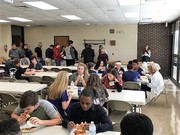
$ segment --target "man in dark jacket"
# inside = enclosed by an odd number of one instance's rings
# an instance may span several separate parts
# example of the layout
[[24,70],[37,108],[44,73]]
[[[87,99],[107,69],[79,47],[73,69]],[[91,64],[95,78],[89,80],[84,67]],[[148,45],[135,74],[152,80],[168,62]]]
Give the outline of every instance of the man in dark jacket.
[[87,122],[85,125],[85,129],[88,130],[90,124],[93,120],[96,127],[96,131],[97,133],[99,132],[112,131],[113,128],[111,120],[108,117],[106,112],[102,106],[98,105],[96,105],[93,103],[94,99],[94,95],[93,90],[85,88],[81,93],[80,96],[79,100],[80,102],[73,104],[68,114],[67,119],[64,119],[62,124],[63,126],[63,127],[71,129],[74,128],[75,124],[79,124],[82,122]]

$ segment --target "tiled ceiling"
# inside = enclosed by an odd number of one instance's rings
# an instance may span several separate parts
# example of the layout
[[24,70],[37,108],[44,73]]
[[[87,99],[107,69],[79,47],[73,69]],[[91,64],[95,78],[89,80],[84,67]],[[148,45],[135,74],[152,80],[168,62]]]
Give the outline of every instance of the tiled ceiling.
[[[136,5],[122,6],[118,3],[118,0],[41,0],[58,8],[60,8],[56,10],[52,10],[48,11],[42,10],[25,4],[22,2],[36,1],[34,0],[14,0],[13,4],[6,3],[4,0],[0,0],[0,19],[6,20],[10,21],[11,24],[24,26],[27,25],[84,25],[88,25],[86,24],[95,25],[107,24],[136,23],[159,23],[170,22],[180,16],[180,0],[140,0],[140,4]],[[32,20],[32,22],[25,23],[9,20],[8,17],[20,17]],[[71,21],[60,16],[62,15],[75,15],[83,19],[81,20]],[[126,18],[124,14],[127,12],[138,12],[140,16],[133,18]]]

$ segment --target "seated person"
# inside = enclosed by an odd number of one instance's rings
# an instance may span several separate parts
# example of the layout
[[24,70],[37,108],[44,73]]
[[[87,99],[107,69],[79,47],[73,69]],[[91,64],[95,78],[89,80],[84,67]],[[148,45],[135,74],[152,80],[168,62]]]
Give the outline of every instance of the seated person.
[[22,135],[22,133],[20,129],[20,126],[17,120],[15,119],[11,119],[7,120],[4,120],[0,122],[0,135]]
[[13,62],[15,58],[15,57],[16,56],[12,55],[11,54],[10,59],[7,60],[5,64],[5,74],[8,75],[9,75],[9,71],[10,67],[14,66],[13,65]]
[[98,60],[95,66],[95,70],[98,70],[98,73],[102,73],[106,70],[106,66],[104,64],[103,60],[99,59],[101,60]]
[[48,101],[52,103],[58,110],[60,114],[62,117],[62,118],[66,117],[66,114],[68,114],[69,108],[70,102],[71,104],[72,95],[71,93],[67,93],[68,83],[69,80],[68,73],[67,71],[60,71],[57,76],[54,82],[50,85],[48,95]]
[[17,79],[24,79],[29,80],[27,77],[23,76],[22,75],[22,74],[29,75],[35,74],[35,72],[33,71],[25,71],[20,65],[20,59],[16,58],[15,58],[13,62],[14,63],[14,67],[13,65],[9,70],[11,72],[13,72],[14,77]]
[[121,62],[116,62],[116,66],[115,64],[116,67],[115,68],[118,72],[121,77],[122,75],[125,71],[121,66]]
[[32,56],[31,59],[31,63],[27,69],[25,70],[27,71],[34,70],[36,72],[44,72],[42,65],[40,62],[38,62],[35,56]]
[[17,119],[20,124],[22,124],[27,120],[22,117],[23,112],[24,113],[30,115],[30,119],[29,120],[32,124],[45,125],[56,125],[61,123],[61,119],[59,114],[58,112],[51,103],[47,101],[42,99],[38,99],[38,96],[36,92],[31,91],[27,91],[21,95],[20,101],[19,105],[11,115],[11,117]]
[[144,75],[145,75],[145,73],[141,67],[139,67],[138,60],[136,59],[134,59],[132,64],[133,66],[133,71],[137,71],[141,76]]
[[96,74],[96,70],[94,69],[94,65],[95,66],[93,62],[88,62],[87,65],[89,74],[93,74],[92,73]]
[[85,129],[88,130],[91,121],[94,121],[94,123],[96,127],[96,131],[97,133],[99,132],[112,131],[113,127],[112,128],[112,123],[108,117],[106,112],[103,107],[99,105],[95,105],[93,102],[94,98],[94,94],[92,90],[85,88],[81,93],[79,98],[79,102],[73,104],[67,117],[67,119],[64,119],[62,123],[62,126],[66,128],[73,129],[76,124],[80,124],[82,122],[87,122]]
[[86,85],[86,83],[88,79],[89,75],[87,67],[84,63],[79,63],[77,67],[77,72],[73,73],[70,79],[70,83],[71,82],[73,81],[75,86],[85,87]]
[[128,64],[127,66],[127,70],[129,71],[125,71],[122,76],[122,79],[124,82],[129,81],[133,81],[137,82],[138,80],[139,78],[140,80],[140,74],[138,72],[134,71],[133,72],[133,68],[132,64]]
[[148,66],[148,70],[151,76],[150,78],[151,82],[147,84],[147,87],[146,85],[142,85],[141,88],[141,89],[146,91],[150,91],[150,93],[147,93],[148,99],[150,99],[150,100],[155,97],[156,97],[163,91],[164,87],[164,83],[163,78],[160,72],[159,72],[154,64],[152,64]]
[[29,58],[28,58],[24,55],[22,56],[20,62],[21,60],[21,65],[25,65],[29,66],[30,65],[30,61]]
[[122,135],[153,135],[153,124],[150,118],[144,114],[138,113],[132,112],[134,113],[130,113],[125,116],[122,120],[120,124],[121,134]]
[[107,69],[103,72],[102,77],[108,73],[113,69],[115,68],[115,62],[113,61],[109,61],[108,64]]
[[94,104],[101,104],[99,105],[103,106],[105,102],[106,102],[109,95],[107,91],[105,86],[102,84],[100,79],[98,75],[96,74],[90,74],[89,78],[87,82],[86,88],[88,89],[92,89],[94,93],[95,98],[94,100]]
[[105,86],[107,89],[117,89],[119,93],[122,89],[122,80],[119,74],[116,69],[113,69],[101,79],[101,81]]

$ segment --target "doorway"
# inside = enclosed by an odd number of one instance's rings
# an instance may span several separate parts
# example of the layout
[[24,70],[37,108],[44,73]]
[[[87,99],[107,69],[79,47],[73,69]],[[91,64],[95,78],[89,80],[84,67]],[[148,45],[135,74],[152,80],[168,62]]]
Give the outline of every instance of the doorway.
[[69,36],[54,36],[54,44],[55,46],[58,42],[61,46],[65,46],[65,48],[68,44],[69,38]]

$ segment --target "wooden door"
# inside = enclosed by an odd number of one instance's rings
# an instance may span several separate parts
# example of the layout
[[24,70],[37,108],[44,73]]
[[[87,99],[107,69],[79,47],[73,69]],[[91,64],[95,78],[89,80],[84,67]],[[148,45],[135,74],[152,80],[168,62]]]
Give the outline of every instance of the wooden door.
[[55,46],[57,42],[58,43],[62,46],[67,46],[68,45],[69,37],[70,36],[54,36],[54,44]]

